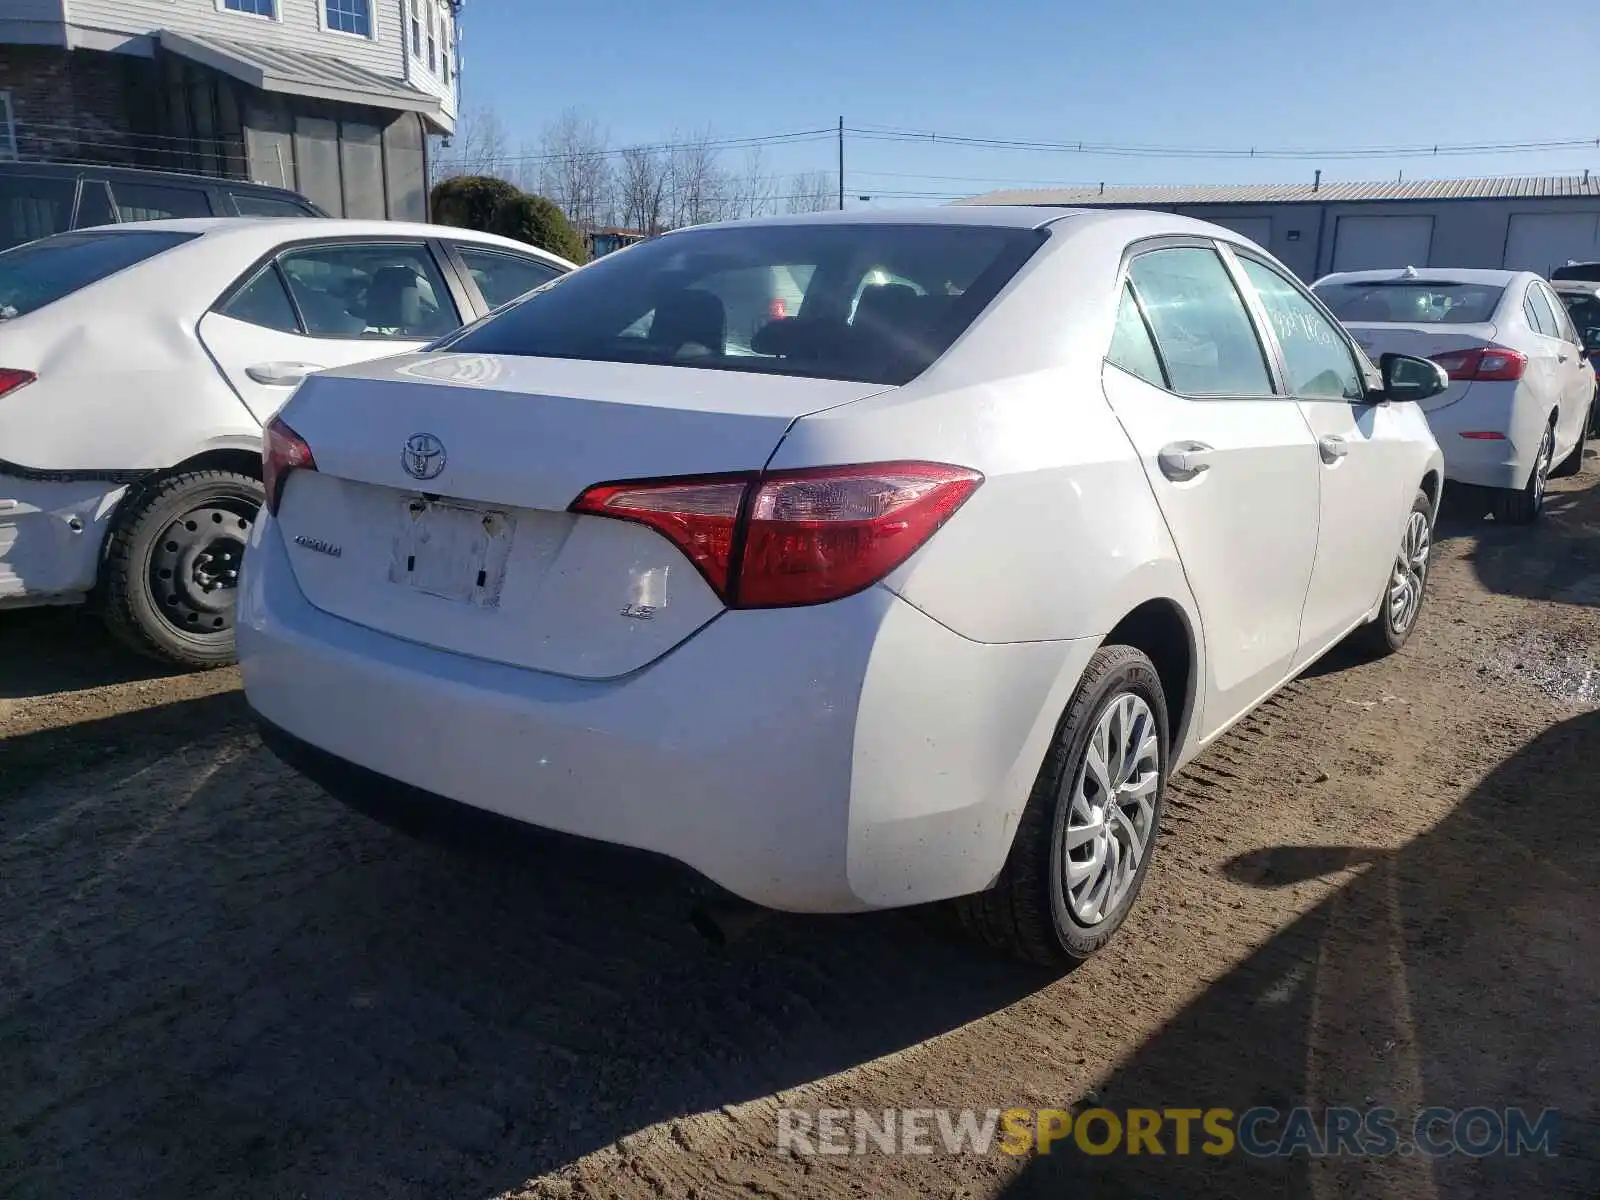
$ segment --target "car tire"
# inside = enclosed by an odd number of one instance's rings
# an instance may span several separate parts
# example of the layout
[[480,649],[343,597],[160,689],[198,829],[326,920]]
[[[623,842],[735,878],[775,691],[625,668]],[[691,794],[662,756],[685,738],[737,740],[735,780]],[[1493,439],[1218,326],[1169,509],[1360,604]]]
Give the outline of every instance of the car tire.
[[1400,651],[1414,632],[1419,619],[1431,570],[1432,537],[1434,506],[1427,492],[1419,489],[1401,535],[1401,543],[1391,567],[1377,617],[1357,631],[1351,641],[1371,658],[1383,657]]
[[1523,525],[1535,523],[1543,510],[1546,484],[1549,478],[1554,445],[1554,423],[1547,425],[1526,485],[1519,489],[1500,489],[1495,492],[1493,514],[1498,521]]
[[[956,919],[967,933],[1008,956],[1060,970],[1074,967],[1110,942],[1137,899],[1156,846],[1169,768],[1170,743],[1165,695],[1155,667],[1143,652],[1125,645],[1109,645],[1097,651],[1086,668],[1024,808],[1008,858],[995,885],[987,891],[955,900]],[[1097,772],[1090,762],[1091,741],[1112,750],[1109,768]],[[1104,838],[1090,834],[1097,811],[1109,812],[1114,804],[1122,818],[1099,822]],[[1095,907],[1096,884],[1108,873],[1099,913],[1083,913]],[[1113,804],[1095,805],[1094,800],[1107,794],[1095,777],[1110,781]],[[1135,863],[1126,869],[1127,845],[1142,838]],[[1101,873],[1086,879],[1097,857]],[[1116,747],[1133,747],[1133,759]],[[1068,874],[1079,877],[1075,891]]]
[[239,562],[264,494],[261,482],[250,476],[222,470],[199,470],[158,477],[142,485],[124,499],[108,542],[101,580],[101,599],[105,621],[116,638],[142,655],[193,668],[219,667],[235,662],[233,618]]
[[1577,442],[1570,454],[1550,471],[1551,478],[1566,478],[1578,475],[1582,469],[1585,448],[1593,415],[1593,403],[1585,414],[1583,421],[1579,426]]

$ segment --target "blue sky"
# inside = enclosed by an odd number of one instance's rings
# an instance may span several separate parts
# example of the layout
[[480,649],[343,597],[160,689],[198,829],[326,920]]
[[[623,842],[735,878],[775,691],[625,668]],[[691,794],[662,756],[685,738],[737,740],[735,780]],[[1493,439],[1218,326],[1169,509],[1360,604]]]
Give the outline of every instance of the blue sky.
[[[1178,2],[1048,4],[1038,0],[913,4],[906,0],[789,0],[780,4],[620,0],[600,6],[468,0],[462,16],[465,106],[493,105],[518,141],[536,142],[543,124],[566,106],[580,106],[610,130],[613,143],[666,141],[675,130],[707,129],[732,138],[848,123],[1000,138],[1171,146],[1325,148],[1552,140],[1600,136],[1588,94],[1555,78],[1583,79],[1600,51],[1600,9],[1567,4],[1519,29],[1515,14],[1541,10],[1473,0],[1443,5],[1226,0],[1208,6]],[[846,140],[846,178],[849,195],[915,192],[959,194],[1027,184],[1270,182],[1308,180],[1319,165],[1326,180],[1600,171],[1600,147],[1438,158],[1273,161],[1140,158],[853,139]],[[835,145],[825,140],[769,149],[766,164],[782,172],[834,168]]]

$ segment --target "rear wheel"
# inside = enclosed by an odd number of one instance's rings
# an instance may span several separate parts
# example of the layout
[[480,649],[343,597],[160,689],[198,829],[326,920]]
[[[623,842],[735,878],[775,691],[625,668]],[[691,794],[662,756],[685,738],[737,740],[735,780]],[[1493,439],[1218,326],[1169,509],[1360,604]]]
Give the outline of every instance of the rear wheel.
[[1575,476],[1581,472],[1585,447],[1593,417],[1593,402],[1578,429],[1577,442],[1570,454],[1551,470],[1551,478],[1561,478]]
[[216,667],[234,661],[234,614],[239,568],[250,531],[263,499],[262,483],[248,476],[216,469],[170,475],[148,484],[125,501],[109,543],[103,578],[105,619],[114,636],[142,654],[191,667]]
[[1551,471],[1554,445],[1554,424],[1546,426],[1527,484],[1521,490],[1502,489],[1495,494],[1494,514],[1497,520],[1515,524],[1530,524],[1537,520],[1543,509],[1546,486]]
[[1116,645],[1101,648],[1091,660],[1025,807],[1008,859],[995,888],[955,901],[958,918],[969,933],[1013,957],[1058,968],[1075,966],[1110,941],[1137,899],[1156,843],[1168,770],[1168,721],[1161,681],[1151,661],[1136,648]]

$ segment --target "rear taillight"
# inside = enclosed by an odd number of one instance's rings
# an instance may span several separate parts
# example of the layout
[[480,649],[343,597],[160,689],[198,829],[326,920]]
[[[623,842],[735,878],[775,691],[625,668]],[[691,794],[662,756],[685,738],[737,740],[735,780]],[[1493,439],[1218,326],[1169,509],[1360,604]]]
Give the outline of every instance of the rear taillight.
[[0,398],[35,381],[37,377],[35,373],[24,370],[12,368],[0,368]]
[[1455,381],[1507,381],[1521,379],[1528,362],[1526,355],[1508,348],[1491,346],[1450,352],[1433,356],[1432,360],[1444,368],[1449,378]]
[[588,489],[571,507],[576,512],[635,521],[657,530],[680,547],[729,607],[750,608],[815,604],[848,596],[877,582],[908,558],[964,503],[983,480],[977,471],[941,464],[913,462],[825,468],[746,475],[602,485]]
[[276,514],[284,485],[289,474],[296,470],[316,470],[316,464],[309,445],[290,427],[280,419],[275,418],[265,428],[263,438],[263,481],[268,512]]

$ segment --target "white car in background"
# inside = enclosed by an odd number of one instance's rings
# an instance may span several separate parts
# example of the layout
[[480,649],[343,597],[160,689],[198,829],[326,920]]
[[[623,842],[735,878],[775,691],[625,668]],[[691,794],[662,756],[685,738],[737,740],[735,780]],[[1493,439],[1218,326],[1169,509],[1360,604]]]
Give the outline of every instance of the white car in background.
[[1497,518],[1514,523],[1530,523],[1542,512],[1547,478],[1579,472],[1595,393],[1595,376],[1588,353],[1564,306],[1544,279],[1526,271],[1409,268],[1341,273],[1319,279],[1313,289],[1374,359],[1390,350],[1428,357],[1445,367],[1452,386],[1422,404],[1444,453],[1447,479],[1492,489]]
[[[956,898],[982,936],[1023,957],[1063,965],[1109,940],[1135,899],[1153,853],[1168,774],[1352,630],[1392,651],[1413,631],[1425,586],[1443,460],[1416,403],[1446,385],[1434,363],[1395,356],[1379,380],[1332,317],[1269,255],[1226,230],[1175,215],[950,206],[905,212],[800,216],[674,232],[597,262],[422,354],[318,374],[301,387],[266,431],[266,514],[252,529],[238,613],[244,687],[269,746],[348,801],[406,827],[437,813],[506,819],[666,854],[761,906],[840,913]],[[777,265],[805,292],[788,298],[725,287],[729,273],[771,279]],[[728,336],[758,320],[747,346]]]
[[233,658],[233,604],[240,558],[260,502],[261,426],[309,372],[417,348],[572,268],[565,260],[505,239],[447,227],[319,219],[206,219],[145,222],[59,234],[0,253],[0,608],[100,600],[111,629],[136,649],[187,665],[217,665]]

